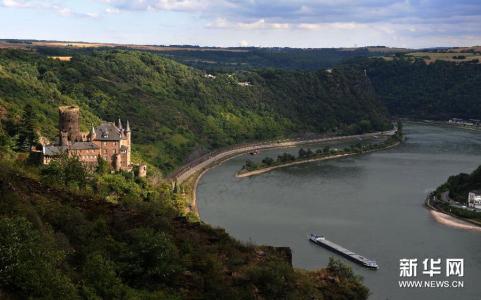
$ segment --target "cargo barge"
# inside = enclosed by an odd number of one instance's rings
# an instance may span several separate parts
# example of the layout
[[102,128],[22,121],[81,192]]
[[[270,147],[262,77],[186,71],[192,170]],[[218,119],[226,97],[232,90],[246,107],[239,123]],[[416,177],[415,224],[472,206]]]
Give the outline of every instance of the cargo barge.
[[310,241],[316,244],[334,252],[346,258],[367,268],[377,270],[379,267],[376,262],[376,261],[366,258],[347,249],[340,246],[335,243],[328,240],[324,237],[313,234],[311,234],[309,238]]

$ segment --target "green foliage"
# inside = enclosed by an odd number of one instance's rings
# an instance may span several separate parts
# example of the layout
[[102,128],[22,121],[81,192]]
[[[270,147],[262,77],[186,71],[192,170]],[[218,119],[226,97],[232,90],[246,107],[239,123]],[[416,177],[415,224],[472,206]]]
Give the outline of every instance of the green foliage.
[[166,233],[160,232],[156,232],[150,228],[137,228],[127,232],[128,244],[129,246],[127,251],[121,254],[121,261],[125,261],[122,271],[122,277],[134,286],[141,287],[150,288],[158,286],[162,283],[173,282],[174,275],[178,273],[182,270],[177,248],[172,240]]
[[470,174],[462,173],[454,176],[450,176],[445,184],[438,188],[439,191],[449,191],[449,197],[461,203],[467,203],[468,195],[469,192],[475,190],[481,190],[481,166],[480,166]]
[[256,169],[257,167],[258,169],[258,165],[254,162],[251,160],[246,160],[245,164],[243,168],[247,170],[247,171],[251,171]]
[[34,229],[31,223],[24,218],[20,217],[9,218],[7,217],[0,217],[0,286],[24,298],[34,297],[44,299],[77,299],[78,297],[75,287],[67,276],[61,272],[61,265],[65,258],[65,254],[61,251],[57,250],[50,236],[44,237],[39,231]]
[[296,158],[295,156],[289,153],[284,153],[278,156],[276,161],[279,163],[285,163],[294,161]]
[[[70,299],[84,298],[89,299],[251,299],[255,297],[293,299],[335,299],[336,295],[350,294],[355,297],[361,295],[354,292],[352,286],[363,286],[355,280],[340,278],[343,287],[338,287],[329,280],[314,278],[294,270],[284,254],[273,248],[246,246],[232,239],[222,229],[214,229],[202,223],[192,223],[178,216],[178,211],[172,201],[176,194],[164,186],[154,187],[143,181],[137,181],[128,174],[99,174],[94,171],[87,173],[86,189],[79,191],[76,184],[66,184],[62,175],[58,182],[51,183],[43,178],[42,182],[37,181],[37,176],[32,167],[19,162],[0,160],[0,189],[0,290],[19,298]],[[52,162],[53,170],[64,170],[61,163]],[[108,186],[106,194],[95,189],[97,185]],[[113,195],[118,200],[113,204],[103,200]],[[143,192],[156,190],[157,197],[146,196]]]
[[97,157],[97,162],[96,173],[100,175],[104,175],[110,172],[110,167],[107,161],[100,156]]
[[269,166],[273,164],[274,163],[274,159],[270,157],[265,157],[262,161],[263,164],[267,166]]
[[87,171],[84,165],[79,161],[77,157],[67,157],[65,154],[58,159],[54,160],[49,164],[43,167],[42,166],[41,174],[43,181],[50,184],[59,186],[74,187],[78,189],[85,188],[87,184]]
[[24,112],[21,119],[18,128],[17,150],[26,152],[30,151],[31,147],[36,145],[38,142],[37,127],[36,120],[36,116],[32,106],[33,105],[27,104],[24,109]]
[[88,256],[85,263],[82,268],[82,274],[88,289],[84,290],[93,293],[88,288],[90,288],[102,299],[122,299],[125,295],[126,292],[122,282],[117,275],[114,263],[98,253],[93,253]]
[[[19,120],[25,105],[30,104],[36,116],[36,123],[41,134],[53,140],[57,134],[58,115],[57,107],[62,104],[79,104],[82,112],[81,127],[86,131],[91,123],[98,124],[100,120],[129,119],[133,132],[134,150],[140,152],[142,157],[165,172],[171,171],[188,159],[212,149],[247,141],[264,140],[306,132],[379,130],[389,126],[386,111],[375,98],[370,82],[359,71],[345,67],[336,69],[331,74],[324,71],[286,71],[270,70],[239,72],[232,74],[220,74],[214,79],[205,78],[203,72],[144,51],[100,50],[73,50],[71,62],[62,62],[50,59],[42,54],[17,50],[0,50],[0,108],[6,108],[9,125],[7,131],[10,136],[14,136],[19,126]],[[247,87],[238,85],[239,81],[249,81],[252,85]]]
[[356,300],[367,299],[369,292],[368,288],[367,288],[361,284],[362,279],[360,276],[354,275],[351,268],[340,261],[331,257],[328,264],[327,268],[327,272],[336,278],[338,278],[338,282],[337,285],[338,289],[332,290],[332,286],[327,288],[325,297],[328,299],[335,299]]
[[391,136],[390,136],[380,143],[369,143],[365,144],[358,142],[345,147],[342,150],[336,149],[331,150],[329,146],[324,146],[324,148],[313,151],[309,149],[300,148],[297,157],[288,153],[284,153],[278,156],[276,160],[266,156],[260,163],[256,163],[248,159],[240,171],[242,173],[271,167],[272,166],[280,166],[298,161],[305,161],[318,158],[318,159],[329,158],[329,156],[345,154],[350,155],[365,153],[365,152],[384,149],[397,143],[403,140],[402,126],[401,122],[398,122],[398,130]]
[[473,63],[458,63],[438,61],[427,65],[423,60],[413,62],[402,58],[391,61],[386,61],[382,59],[369,59],[358,61],[360,70],[365,68],[379,98],[384,102],[391,114],[401,116],[422,119],[438,119],[445,120],[453,117],[466,118],[481,118],[481,108],[480,104],[481,87],[479,83],[481,79],[481,64]]
[[248,271],[248,275],[251,282],[258,287],[261,295],[266,299],[286,299],[291,298],[288,292],[292,292],[295,281],[295,275],[291,267],[283,261],[269,261],[269,262],[260,266],[256,266]]

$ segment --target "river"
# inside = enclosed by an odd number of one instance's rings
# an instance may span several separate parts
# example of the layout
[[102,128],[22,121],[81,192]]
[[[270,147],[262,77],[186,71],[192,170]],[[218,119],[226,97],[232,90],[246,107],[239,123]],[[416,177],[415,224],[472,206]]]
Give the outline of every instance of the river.
[[[299,148],[268,150],[256,156],[245,155],[236,157],[210,170],[201,178],[197,190],[198,209],[202,220],[214,226],[223,227],[234,237],[242,241],[278,246],[289,246],[293,252],[293,263],[295,267],[310,269],[320,268],[326,265],[330,256],[336,255],[307,241],[307,235],[312,232],[324,235],[330,240],[378,262],[380,269],[376,271],[368,270],[340,258],[352,267],[355,273],[361,275],[371,291],[371,299],[481,299],[481,233],[453,228],[437,223],[423,205],[425,196],[450,176],[462,172],[470,172],[481,163],[481,133],[460,129],[413,124],[405,125],[404,132],[407,138],[404,143],[393,149],[331,161],[324,161],[278,169],[266,174],[249,178],[235,178],[235,174],[247,159],[259,160],[266,156],[276,156],[283,152],[296,153]],[[444,281],[462,281],[464,288],[399,288],[399,280]],[[464,258],[464,277],[446,276],[446,258]],[[402,258],[417,259],[417,277],[400,277],[400,262]],[[424,258],[441,258],[441,274],[432,276],[422,274]]]

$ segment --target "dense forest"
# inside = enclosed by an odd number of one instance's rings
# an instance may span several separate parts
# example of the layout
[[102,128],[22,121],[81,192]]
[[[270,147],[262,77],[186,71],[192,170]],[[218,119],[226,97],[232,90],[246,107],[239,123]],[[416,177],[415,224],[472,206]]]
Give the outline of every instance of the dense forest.
[[116,50],[81,51],[69,61],[58,61],[36,51],[2,50],[0,54],[0,112],[4,131],[13,138],[18,138],[18,123],[26,104],[30,104],[36,116],[35,125],[41,135],[54,139],[56,134],[57,106],[64,104],[79,104],[82,112],[82,125],[85,130],[91,123],[97,124],[100,119],[113,121],[120,117],[131,122],[136,153],[165,172],[171,171],[191,156],[224,146],[246,141],[261,140],[304,133],[318,133],[332,131],[357,133],[388,128],[389,124],[386,111],[381,103],[376,101],[374,91],[363,73],[347,66],[334,69],[331,73],[323,71],[281,71],[277,70],[245,71],[208,77],[203,72],[147,52]]
[[5,145],[0,146],[0,299],[245,299],[367,299],[368,290],[347,266],[333,260],[325,268],[314,272],[298,271],[292,267],[290,249],[244,244],[234,240],[221,229],[214,229],[200,222],[181,216],[182,194],[163,183],[152,184],[150,180],[133,177],[131,173],[111,174],[107,169],[100,167],[93,172],[86,170],[76,158],[64,158],[42,167],[31,165],[22,153],[15,152]]
[[[402,57],[389,61],[382,59],[370,59],[358,61],[360,69],[365,68],[380,100],[384,102],[391,114],[398,116],[422,119],[437,119],[446,120],[453,117],[469,119],[470,118],[481,119],[481,63],[458,63],[438,61],[427,65],[422,59],[414,61]],[[350,65],[355,65],[351,60]]]

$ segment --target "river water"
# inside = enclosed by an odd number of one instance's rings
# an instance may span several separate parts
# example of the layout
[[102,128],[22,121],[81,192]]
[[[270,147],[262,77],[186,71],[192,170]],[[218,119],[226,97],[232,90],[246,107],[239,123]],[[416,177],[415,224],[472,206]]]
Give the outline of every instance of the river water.
[[[481,133],[466,130],[413,124],[406,124],[404,130],[407,140],[398,147],[383,151],[332,161],[325,161],[283,168],[255,177],[238,179],[234,175],[247,159],[259,160],[266,156],[276,156],[283,152],[297,153],[297,148],[264,151],[258,156],[243,155],[230,160],[210,170],[201,178],[197,191],[198,206],[202,220],[212,225],[223,227],[234,237],[242,241],[278,246],[289,246],[293,252],[293,263],[295,267],[313,269],[325,266],[331,256],[339,258],[352,267],[355,273],[361,275],[371,291],[371,299],[481,299],[481,233],[453,228],[437,223],[422,204],[427,193],[445,181],[448,176],[462,172],[470,172],[481,163]],[[378,271],[367,270],[309,242],[306,237],[310,232],[325,235],[328,239],[369,258],[376,260],[380,266]],[[399,288],[399,280],[442,281],[463,281],[463,288]],[[464,258],[464,277],[446,276],[446,258]],[[402,258],[417,259],[417,277],[400,277],[400,262]],[[441,274],[432,276],[422,274],[424,258],[441,258]]]

